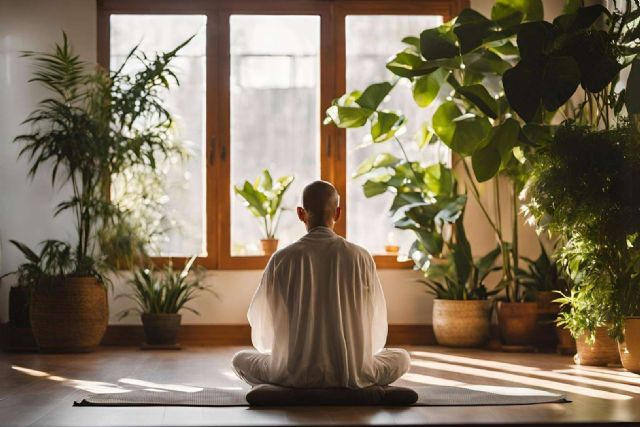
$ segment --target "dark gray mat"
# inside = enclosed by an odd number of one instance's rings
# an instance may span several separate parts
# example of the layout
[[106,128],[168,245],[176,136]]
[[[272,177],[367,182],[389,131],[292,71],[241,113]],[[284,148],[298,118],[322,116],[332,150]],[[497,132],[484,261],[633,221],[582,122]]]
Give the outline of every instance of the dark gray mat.
[[[418,401],[413,406],[485,406],[508,405],[524,405],[546,403],[565,403],[570,401],[564,396],[535,389],[512,387],[478,386],[471,385],[462,387],[446,386],[416,386],[411,388],[417,392],[419,396]],[[97,394],[86,395],[82,400],[74,402],[74,406],[111,406],[115,407],[132,406],[211,406],[215,407],[244,406],[249,406],[245,398],[247,390],[238,388],[203,388],[199,391],[188,392],[165,390],[136,390],[123,393]]]

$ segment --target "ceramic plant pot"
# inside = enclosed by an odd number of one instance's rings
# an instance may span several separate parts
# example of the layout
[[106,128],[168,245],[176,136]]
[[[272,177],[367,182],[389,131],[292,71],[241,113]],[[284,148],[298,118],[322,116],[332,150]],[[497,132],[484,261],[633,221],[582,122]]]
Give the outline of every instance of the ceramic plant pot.
[[538,309],[536,302],[507,302],[499,301],[497,305],[498,324],[502,344],[508,346],[530,346],[534,344],[534,340],[537,324]]
[[618,343],[618,347],[621,361],[624,368],[636,374],[640,374],[640,317],[627,317],[624,322],[624,341]]
[[107,293],[105,288],[95,277],[68,277],[60,279],[53,279],[43,280],[37,284],[31,298],[30,317],[33,334],[40,350],[46,352],[86,352],[95,349],[100,343],[106,331],[108,320],[108,308]]
[[479,347],[485,344],[489,337],[490,331],[490,320],[492,308],[492,302],[485,300],[453,300],[435,299],[433,309],[433,327],[437,342],[441,345],[455,347]]
[[557,352],[562,355],[575,355],[577,350],[576,345],[576,340],[572,336],[569,330],[558,326],[556,326],[556,334],[558,339]]
[[181,322],[181,315],[174,313],[163,313],[153,314],[145,313],[141,315],[146,344],[152,346],[174,346],[176,345]]
[[610,364],[620,364],[620,356],[617,344],[607,333],[607,328],[603,327],[596,328],[595,340],[592,345],[588,343],[586,335],[576,338],[577,353],[574,357],[575,363],[579,365],[596,366],[606,366]]
[[277,250],[279,241],[278,239],[263,239],[261,240],[261,244],[262,250],[264,255],[269,257]]

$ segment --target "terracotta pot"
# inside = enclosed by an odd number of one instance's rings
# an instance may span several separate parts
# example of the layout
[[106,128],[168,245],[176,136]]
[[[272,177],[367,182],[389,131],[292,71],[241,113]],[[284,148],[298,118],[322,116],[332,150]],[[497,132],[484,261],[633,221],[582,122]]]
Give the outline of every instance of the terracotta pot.
[[262,250],[264,255],[267,256],[271,256],[277,250],[279,241],[278,239],[262,239],[261,242]]
[[610,364],[620,364],[620,357],[617,344],[607,333],[607,328],[599,326],[596,330],[595,342],[591,345],[588,344],[584,335],[576,339],[577,353],[574,357],[575,363],[579,365],[598,366],[606,366]]
[[624,368],[636,374],[640,374],[640,317],[627,317],[624,322],[624,341],[618,343],[618,347],[621,361]]
[[576,345],[576,340],[572,336],[569,330],[558,326],[556,326],[556,334],[558,339],[557,352],[562,355],[575,355],[577,350]]
[[181,315],[174,313],[163,313],[153,314],[145,313],[141,315],[145,337],[146,344],[151,345],[169,346],[176,345],[181,322]]
[[62,279],[56,279],[44,280],[37,284],[31,299],[30,316],[33,334],[40,350],[47,352],[84,352],[93,350],[101,341],[106,331],[108,320],[108,305],[106,288],[94,277],[67,277]]
[[14,327],[23,328],[30,328],[29,309],[29,289],[24,286],[16,286],[10,288],[9,299],[9,320]]
[[490,331],[490,320],[492,308],[492,302],[485,300],[451,300],[435,299],[433,307],[433,327],[437,342],[441,345],[455,347],[478,347],[483,345],[489,337]]
[[533,344],[534,340],[537,322],[537,302],[507,302],[499,301],[497,305],[498,324],[500,333],[501,341],[503,345],[518,346],[528,346]]
[[552,291],[539,291],[537,294],[537,325],[535,335],[535,344],[538,349],[552,352],[556,350],[558,342],[558,338],[556,330],[555,323],[560,308],[559,304],[552,301],[558,298],[558,294]]

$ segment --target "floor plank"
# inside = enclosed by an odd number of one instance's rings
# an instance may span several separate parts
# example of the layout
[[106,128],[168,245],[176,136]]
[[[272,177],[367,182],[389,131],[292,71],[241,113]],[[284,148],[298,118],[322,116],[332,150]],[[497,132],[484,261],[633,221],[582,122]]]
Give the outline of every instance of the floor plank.
[[295,425],[425,425],[598,423],[607,422],[640,423],[640,377],[618,368],[575,367],[571,358],[552,354],[521,354],[425,347],[408,348],[412,356],[412,370],[396,384],[403,385],[435,384],[450,385],[491,385],[538,388],[568,395],[573,403],[501,407],[418,407],[404,408],[342,407],[269,409],[241,408],[110,408],[72,407],[73,401],[89,391],[114,392],[140,387],[247,387],[232,372],[230,362],[232,356],[240,347],[194,347],[179,351],[142,351],[132,348],[105,348],[94,353],[78,355],[0,354],[0,426],[118,426]]

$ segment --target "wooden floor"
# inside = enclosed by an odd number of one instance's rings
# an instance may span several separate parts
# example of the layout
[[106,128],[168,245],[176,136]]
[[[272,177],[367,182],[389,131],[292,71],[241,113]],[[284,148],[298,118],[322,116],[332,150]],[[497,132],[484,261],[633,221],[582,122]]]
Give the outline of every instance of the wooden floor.
[[70,355],[0,354],[0,426],[158,426],[215,425],[420,425],[461,425],[489,423],[505,424],[572,423],[582,424],[622,422],[640,424],[640,376],[628,373],[621,369],[576,367],[570,358],[553,355],[496,353],[483,351],[464,351],[433,347],[408,348],[412,355],[412,370],[396,384],[440,384],[444,385],[483,384],[540,388],[568,395],[573,403],[499,407],[423,407],[401,408],[345,407],[268,409],[238,408],[181,408],[177,407],[115,408],[72,407],[72,402],[88,392],[109,392],[115,389],[156,388],[185,385],[228,387],[247,387],[231,372],[229,360],[238,347],[209,348],[196,347],[178,351],[142,351],[132,348],[105,348],[92,354]]

